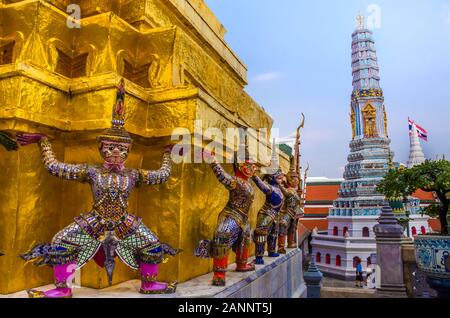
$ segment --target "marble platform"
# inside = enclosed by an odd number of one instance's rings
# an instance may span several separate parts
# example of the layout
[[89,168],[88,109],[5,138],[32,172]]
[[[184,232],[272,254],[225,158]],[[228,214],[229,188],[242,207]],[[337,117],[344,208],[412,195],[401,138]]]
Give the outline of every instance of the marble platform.
[[[178,285],[176,294],[172,295],[143,295],[138,292],[140,285],[140,280],[132,280],[114,286],[99,290],[90,288],[80,287],[74,289],[74,298],[190,298],[302,298],[306,297],[306,287],[303,280],[302,265],[302,253],[300,249],[288,249],[286,254],[276,258],[265,258],[265,265],[257,265],[255,272],[239,273],[234,271],[235,264],[230,265],[230,270],[227,274],[227,286],[223,287],[211,286],[212,273],[204,275]],[[24,298],[28,296],[24,290],[17,293],[6,295],[0,295],[0,298]],[[47,285],[36,289],[43,290],[53,288],[53,285]]]

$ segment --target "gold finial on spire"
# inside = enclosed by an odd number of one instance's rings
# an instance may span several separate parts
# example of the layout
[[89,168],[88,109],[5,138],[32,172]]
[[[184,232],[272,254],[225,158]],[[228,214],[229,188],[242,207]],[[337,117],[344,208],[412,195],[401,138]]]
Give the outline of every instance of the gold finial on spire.
[[305,116],[303,112],[302,115],[302,120],[299,126],[296,131],[296,138],[294,146],[295,167],[295,169],[296,173],[300,175],[300,169],[301,171],[300,162],[300,156],[301,158],[300,149],[301,142],[300,139],[300,133],[302,128],[304,128],[305,124]]
[[360,29],[364,29],[365,27],[365,19],[364,14],[363,16],[360,10],[359,12],[356,19],[357,21],[357,28]]

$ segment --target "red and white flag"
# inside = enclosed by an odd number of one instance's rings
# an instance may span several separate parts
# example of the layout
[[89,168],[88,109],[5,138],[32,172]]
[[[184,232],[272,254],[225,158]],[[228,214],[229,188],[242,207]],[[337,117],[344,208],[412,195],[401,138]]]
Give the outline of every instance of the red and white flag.
[[418,137],[423,140],[428,141],[428,134],[427,130],[426,130],[412,120],[408,118],[409,128],[410,134],[412,134],[412,130],[414,125],[416,129],[418,134]]

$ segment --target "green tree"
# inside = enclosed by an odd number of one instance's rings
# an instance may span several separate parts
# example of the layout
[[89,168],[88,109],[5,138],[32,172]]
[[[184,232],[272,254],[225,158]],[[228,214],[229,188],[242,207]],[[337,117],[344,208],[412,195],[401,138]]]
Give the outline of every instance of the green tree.
[[428,160],[424,163],[409,169],[403,168],[392,169],[379,184],[377,190],[388,198],[405,197],[413,194],[416,190],[420,189],[426,192],[434,192],[438,198],[439,202],[431,205],[426,209],[426,213],[431,216],[438,215],[441,225],[441,231],[443,235],[448,235],[448,225],[447,216],[449,212],[450,202],[448,195],[450,192],[450,162],[444,159],[434,161]]

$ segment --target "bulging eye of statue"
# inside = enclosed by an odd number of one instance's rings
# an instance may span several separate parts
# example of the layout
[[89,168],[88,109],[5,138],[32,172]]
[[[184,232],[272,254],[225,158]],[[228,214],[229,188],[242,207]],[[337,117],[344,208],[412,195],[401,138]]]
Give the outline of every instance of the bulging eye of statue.
[[120,152],[128,152],[129,148],[128,146],[119,145],[118,147],[117,147]]
[[126,159],[128,156],[129,149],[130,148],[126,147],[123,146],[119,148],[120,156],[121,158]]
[[254,164],[248,164],[247,163],[246,168],[249,172],[254,172],[256,168]]
[[113,144],[104,144],[102,148],[103,151],[102,151],[105,155],[112,156],[114,153],[114,151],[118,152],[118,155],[121,157],[128,157],[129,147],[128,145],[117,144],[111,143]]
[[111,147],[106,146],[104,147],[102,147],[102,151],[101,152],[106,155],[111,155],[113,150],[114,149],[109,148]]

